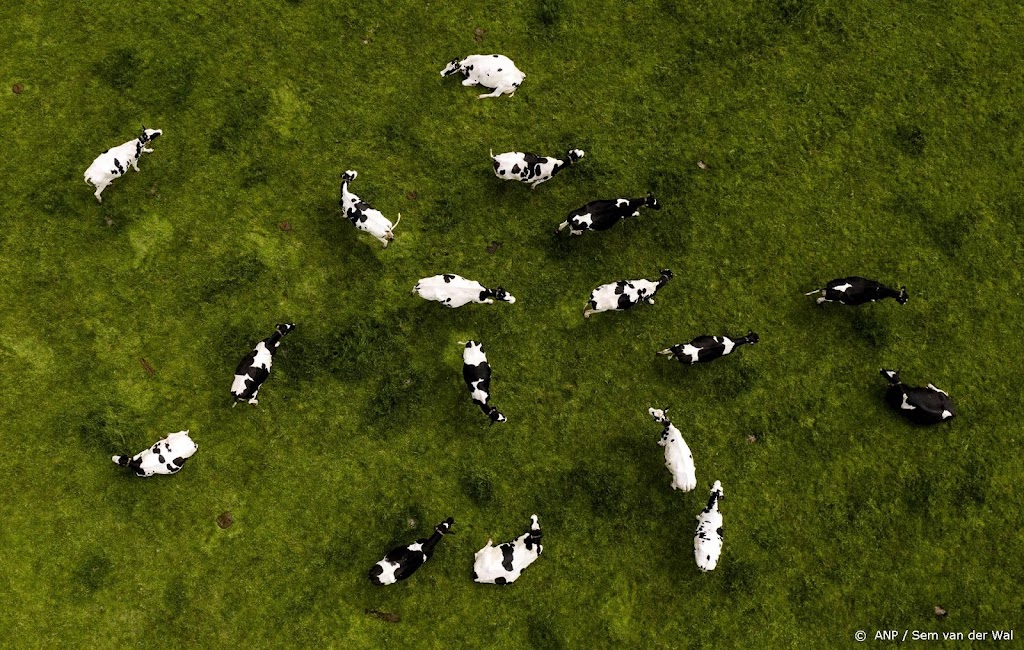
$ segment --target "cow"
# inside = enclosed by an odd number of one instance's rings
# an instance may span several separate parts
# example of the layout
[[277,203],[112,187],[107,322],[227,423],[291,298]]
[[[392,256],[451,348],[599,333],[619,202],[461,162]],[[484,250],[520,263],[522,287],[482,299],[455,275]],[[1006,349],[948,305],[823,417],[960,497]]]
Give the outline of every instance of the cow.
[[878,282],[860,277],[853,276],[829,281],[824,288],[815,290],[804,294],[808,296],[816,294],[820,294],[816,301],[817,305],[827,302],[836,302],[853,306],[876,301],[886,298],[893,298],[901,305],[905,305],[909,298],[905,285],[897,291]]
[[530,529],[513,541],[493,546],[493,540],[489,538],[486,546],[475,553],[473,580],[478,583],[504,585],[511,584],[519,578],[523,570],[532,564],[541,555],[543,548],[541,543],[542,533],[535,513],[531,518]]
[[370,568],[368,575],[370,582],[376,585],[390,585],[408,578],[422,566],[432,555],[435,547],[445,534],[450,534],[450,529],[454,522],[453,518],[449,518],[435,526],[433,535],[429,538],[421,538],[406,546],[398,546],[387,553],[383,559]]
[[718,563],[723,544],[723,520],[719,508],[719,501],[724,498],[724,495],[720,481],[715,481],[711,489],[707,505],[697,517],[698,525],[694,538],[694,549],[696,564],[701,571],[711,571],[715,569]]
[[654,210],[660,210],[660,202],[649,192],[646,197],[633,199],[623,198],[593,201],[569,213],[566,219],[557,227],[556,234],[569,226],[571,235],[580,235],[589,230],[594,231],[602,231],[610,229],[619,221],[628,217],[639,217],[641,207],[648,207]]
[[585,151],[578,149],[570,149],[566,155],[565,160],[552,157],[542,157],[531,153],[515,152],[504,153],[494,156],[492,149],[490,153],[493,163],[494,172],[497,177],[506,180],[517,180],[521,182],[530,184],[531,189],[548,180],[561,171],[584,157]]
[[496,54],[490,55],[472,55],[462,60],[452,59],[440,73],[443,78],[458,73],[462,74],[465,78],[462,84],[466,86],[481,86],[494,89],[492,93],[479,95],[478,99],[497,97],[506,93],[512,96],[524,80],[526,75],[516,67],[512,60],[505,56]]
[[669,348],[658,351],[658,355],[668,355],[684,364],[693,364],[712,361],[729,354],[742,345],[759,343],[759,336],[754,332],[749,330],[747,335],[733,339],[727,336],[716,336],[704,335],[696,337],[688,343],[674,345]]
[[413,288],[411,292],[427,300],[439,302],[448,308],[455,308],[463,306],[469,303],[493,304],[496,300],[514,304],[517,299],[500,286],[493,289],[488,289],[478,282],[472,281],[455,274],[442,274],[420,279]]
[[591,294],[587,307],[583,313],[584,318],[589,318],[591,314],[609,311],[620,311],[629,309],[645,300],[650,304],[654,304],[654,296],[667,282],[673,278],[672,270],[665,269],[660,272],[659,280],[653,281],[644,279],[632,280],[622,280],[597,287]]
[[102,202],[101,195],[105,188],[118,178],[125,174],[129,167],[139,172],[138,163],[142,153],[151,153],[155,150],[144,146],[163,134],[161,129],[147,129],[143,124],[141,134],[136,138],[116,147],[108,149],[98,156],[84,173],[84,179],[87,184],[93,185],[96,189],[94,195],[98,202]]
[[269,376],[273,361],[273,357],[281,343],[282,338],[294,330],[295,325],[290,323],[276,324],[275,332],[270,336],[257,344],[251,352],[241,360],[237,367],[231,389],[231,393],[235,400],[233,407],[239,402],[247,401],[252,405],[258,405],[258,391]]
[[696,488],[695,465],[691,451],[678,430],[666,416],[667,407],[663,409],[656,409],[652,407],[647,410],[657,423],[665,425],[658,444],[665,448],[665,464],[672,476],[672,489],[688,492]]
[[385,249],[394,238],[393,231],[400,222],[402,216],[399,212],[397,220],[393,223],[378,210],[371,206],[349,190],[348,184],[357,178],[358,174],[355,170],[347,170],[341,175],[340,197],[339,204],[343,211],[344,215],[357,229],[368,233],[380,241]]
[[463,361],[463,378],[471,394],[471,398],[490,419],[492,425],[497,422],[504,422],[508,419],[494,407],[489,404],[490,395],[489,390],[491,371],[486,355],[481,343],[474,341],[464,342]]
[[898,371],[882,368],[881,373],[889,383],[886,393],[886,402],[909,420],[917,424],[933,424],[940,423],[955,417],[956,411],[951,399],[946,392],[929,383],[926,387],[919,387],[907,386],[902,383]]
[[170,434],[165,438],[160,440],[149,448],[131,457],[127,456],[116,455],[111,457],[112,461],[117,465],[131,469],[138,477],[149,477],[155,474],[174,474],[181,470],[187,459],[196,453],[198,446],[189,436],[189,429]]

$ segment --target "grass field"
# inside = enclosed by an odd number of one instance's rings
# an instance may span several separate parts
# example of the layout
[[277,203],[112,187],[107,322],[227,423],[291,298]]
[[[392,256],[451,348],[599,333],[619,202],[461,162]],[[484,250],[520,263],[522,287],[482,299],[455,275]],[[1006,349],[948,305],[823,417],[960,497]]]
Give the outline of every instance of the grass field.
[[[1024,625],[1021,388],[1024,203],[1021,121],[1023,9],[1004,1],[790,0],[476,3],[257,1],[191,3],[29,2],[0,6],[0,117],[5,139],[0,165],[0,441],[0,636],[8,646],[391,647],[834,647],[851,645],[857,629],[983,630]],[[470,582],[473,553],[490,538],[519,536],[534,511],[545,529],[545,554],[515,585],[501,589]],[[934,383],[952,394],[960,415],[942,427],[913,428],[885,407],[880,366],[900,368],[910,384]],[[568,211],[588,201],[653,190],[664,207],[602,233],[556,238],[551,231]],[[453,57],[495,52],[509,55],[528,76],[516,96],[488,100],[437,73]],[[410,542],[450,515],[457,531],[413,579],[387,589],[370,586],[365,573],[393,544]],[[507,287],[518,303],[447,310],[408,294],[416,279],[444,271]],[[536,190],[493,177],[487,150],[562,153],[572,146],[587,150],[586,159]],[[285,319],[295,323],[255,407],[230,408],[229,386],[238,360]],[[133,138],[142,124],[165,131],[135,172],[113,183],[98,205],[81,175],[99,152]],[[109,461],[187,427],[201,448],[179,475],[140,480]],[[909,287],[910,303],[818,308],[802,293],[852,273]],[[676,272],[654,306],[581,318],[591,288],[621,278],[655,277],[662,267]],[[694,453],[699,489],[673,493],[647,406],[666,406]],[[347,168],[361,172],[352,189],[401,224],[388,250],[340,218],[337,176]],[[716,478],[724,484],[725,547],[718,570],[702,575],[693,562],[695,518]],[[701,334],[741,334],[757,330],[762,342],[707,366],[681,368],[653,352]],[[495,372],[491,394],[509,423],[491,428],[462,385],[460,340],[483,340]],[[399,624],[365,614],[368,609],[400,614]],[[224,531],[215,520],[227,510],[236,521]]]

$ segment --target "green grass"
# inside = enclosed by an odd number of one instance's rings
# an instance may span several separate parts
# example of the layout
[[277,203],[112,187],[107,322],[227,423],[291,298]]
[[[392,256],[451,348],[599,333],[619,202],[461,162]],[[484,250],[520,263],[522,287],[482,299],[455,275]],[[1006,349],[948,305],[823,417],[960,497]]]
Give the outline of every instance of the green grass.
[[[1023,189],[1020,51],[1024,14],[1015,2],[836,0],[633,2],[380,3],[279,0],[134,6],[102,0],[88,3],[9,3],[0,9],[0,117],[5,139],[0,165],[0,444],[0,630],[12,646],[125,646],[540,647],[833,647],[850,644],[856,629],[983,630],[1024,621],[1024,539],[1021,535]],[[503,590],[470,582],[472,554],[488,540],[519,535],[534,511],[545,529],[545,554],[518,583]],[[910,384],[933,382],[951,393],[961,413],[951,424],[911,428],[884,406],[880,366],[899,367]],[[550,233],[568,211],[590,200],[652,190],[665,207],[603,233],[559,240]],[[515,97],[486,100],[437,73],[450,58],[478,52],[509,54],[528,77]],[[412,540],[451,515],[457,532],[413,580],[388,589],[372,588],[365,572],[391,545]],[[583,147],[586,159],[537,191],[493,178],[486,154],[489,148],[550,153]],[[416,279],[443,271],[506,286],[519,302],[451,311],[408,295]],[[284,319],[294,321],[257,408],[229,408],[231,374],[240,357]],[[97,205],[81,174],[97,154],[132,137],[142,123],[165,131],[135,172],[115,182]],[[176,477],[133,478],[108,461],[187,427],[201,450]],[[653,277],[661,267],[677,273],[654,306],[581,319],[590,289],[617,278]],[[909,286],[910,303],[818,308],[802,293],[848,273]],[[699,489],[674,494],[647,406],[667,404],[696,457]],[[493,428],[469,401],[459,373],[461,339],[483,340],[495,370],[492,395],[510,422]],[[652,353],[699,334],[744,333],[752,327],[762,343],[706,367],[683,368]],[[695,518],[714,479],[723,481],[726,543],[718,570],[702,575],[692,561]],[[388,251],[339,217],[338,174],[358,169],[355,191],[401,224]],[[368,615],[366,609],[398,613],[397,625]],[[225,531],[215,521],[225,510],[236,522]]]

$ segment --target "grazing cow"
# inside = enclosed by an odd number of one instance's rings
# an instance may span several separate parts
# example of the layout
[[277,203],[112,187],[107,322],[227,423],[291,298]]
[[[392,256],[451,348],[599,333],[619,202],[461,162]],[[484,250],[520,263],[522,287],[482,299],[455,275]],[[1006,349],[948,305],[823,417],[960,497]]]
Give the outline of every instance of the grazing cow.
[[394,238],[393,230],[400,222],[401,216],[399,212],[397,221],[393,223],[380,212],[349,191],[348,184],[357,178],[358,172],[349,169],[342,176],[339,204],[344,212],[344,216],[354,224],[357,229],[369,233],[382,243],[385,250]]
[[587,309],[583,313],[584,318],[589,318],[591,314],[612,310],[619,311],[628,309],[645,300],[650,304],[654,304],[654,296],[673,276],[672,270],[661,270],[659,280],[653,281],[644,279],[634,280],[622,280],[597,287],[591,294]]
[[450,517],[434,527],[434,534],[429,538],[421,538],[406,546],[399,546],[388,552],[382,560],[369,569],[368,575],[371,582],[376,585],[389,585],[407,579],[427,561],[432,555],[434,548],[444,535],[450,533],[450,529],[455,521]]
[[414,287],[412,292],[427,300],[436,301],[450,308],[457,308],[469,303],[492,304],[497,300],[514,304],[517,299],[500,286],[492,290],[485,287],[478,282],[469,280],[454,274],[443,274],[420,279]]
[[905,285],[898,292],[878,282],[860,277],[853,276],[830,281],[824,288],[812,291],[804,295],[821,294],[816,300],[817,305],[826,302],[839,302],[846,305],[858,305],[886,298],[893,298],[902,305],[907,303],[909,297]]
[[274,334],[258,343],[252,351],[245,357],[238,364],[231,389],[231,393],[235,400],[233,406],[242,401],[247,401],[252,405],[258,405],[258,391],[269,376],[273,361],[273,357],[281,343],[281,339],[295,328],[294,324],[277,324]]
[[702,571],[710,571],[715,569],[718,563],[723,544],[723,519],[718,507],[720,500],[724,498],[720,481],[716,481],[712,487],[707,505],[697,517],[698,525],[694,540],[694,550],[696,563]]
[[531,518],[531,525],[528,531],[512,541],[493,546],[493,541],[489,539],[486,546],[475,553],[473,580],[480,583],[504,585],[513,583],[519,578],[523,570],[533,563],[541,555],[543,548],[541,543],[542,533],[535,513]]
[[646,198],[602,200],[593,201],[569,213],[566,219],[557,227],[556,234],[568,226],[572,235],[580,235],[589,230],[598,231],[608,230],[619,221],[628,217],[638,217],[640,208],[647,207],[656,210],[660,210],[660,204],[652,194],[648,193]]
[[506,418],[497,408],[489,405],[489,388],[491,373],[491,368],[487,360],[486,355],[481,343],[474,341],[464,343],[463,364],[463,374],[464,380],[471,394],[471,398],[491,420],[491,424],[498,422],[505,422]]
[[157,474],[175,474],[182,468],[186,460],[196,453],[198,446],[189,436],[189,431],[185,430],[170,434],[147,449],[131,457],[127,456],[112,456],[112,461],[119,466],[127,467],[140,477],[147,477]]
[[715,336],[705,335],[697,337],[685,344],[677,344],[658,352],[659,355],[670,355],[681,363],[690,364],[709,362],[731,353],[738,347],[745,344],[757,344],[760,338],[754,331],[748,331],[748,335],[734,339],[724,336]]
[[144,146],[162,134],[162,130],[147,129],[143,126],[140,136],[119,146],[107,150],[97,157],[84,173],[84,179],[86,183],[95,186],[96,190],[94,194],[98,201],[102,202],[101,195],[105,188],[118,178],[125,174],[129,166],[139,172],[138,162],[142,153],[153,153],[153,149]]
[[695,467],[692,453],[678,430],[667,417],[665,413],[668,409],[660,409],[648,408],[649,413],[656,422],[665,425],[658,444],[665,448],[665,464],[672,476],[671,487],[685,493],[693,490],[696,486]]
[[516,67],[512,60],[505,56],[495,54],[491,55],[472,55],[462,60],[452,59],[440,73],[443,78],[458,73],[465,75],[464,86],[481,86],[494,89],[492,93],[479,95],[478,99],[497,97],[506,93],[512,96],[525,78],[525,74]]
[[926,387],[919,387],[907,386],[902,383],[899,376],[899,371],[881,369],[881,373],[889,383],[886,393],[886,399],[887,403],[911,421],[918,424],[935,424],[953,418],[956,413],[952,401],[946,392],[929,383]]
[[542,157],[531,153],[515,152],[502,153],[496,156],[491,152],[495,176],[505,180],[517,180],[521,182],[530,184],[532,190],[538,185],[549,180],[556,174],[584,157],[585,151],[578,149],[571,149],[564,160],[552,157]]

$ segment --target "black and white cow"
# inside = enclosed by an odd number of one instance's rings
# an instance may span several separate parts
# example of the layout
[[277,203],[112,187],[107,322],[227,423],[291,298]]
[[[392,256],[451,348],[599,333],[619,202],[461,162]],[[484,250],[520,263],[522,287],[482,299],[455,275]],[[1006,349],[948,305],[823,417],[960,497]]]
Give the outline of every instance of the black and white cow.
[[492,93],[479,95],[478,99],[497,97],[506,93],[512,96],[525,78],[525,74],[516,67],[512,60],[503,55],[491,54],[493,55],[472,55],[462,60],[452,59],[440,73],[443,78],[458,73],[462,74],[465,78],[462,84],[466,86],[481,86],[494,89]]
[[94,186],[96,190],[94,194],[98,201],[102,202],[101,195],[105,188],[118,178],[125,174],[129,167],[139,172],[138,163],[142,153],[153,153],[153,149],[144,146],[162,134],[162,130],[147,129],[144,125],[140,136],[119,146],[107,150],[97,157],[85,172],[84,177],[85,182]]
[[663,424],[664,428],[658,444],[665,448],[665,464],[672,476],[671,488],[685,492],[692,491],[696,487],[695,466],[692,454],[681,433],[666,416],[667,409],[656,409],[652,407],[648,409],[649,413],[658,424]]
[[273,357],[281,343],[281,339],[295,328],[294,324],[286,323],[277,325],[274,333],[270,336],[257,344],[253,350],[245,357],[238,364],[231,389],[231,393],[235,400],[234,407],[238,402],[247,401],[254,406],[258,404],[258,391],[269,376],[273,361]]
[[454,274],[443,274],[420,279],[411,292],[427,300],[440,302],[447,307],[454,308],[460,307],[469,303],[493,304],[496,300],[514,304],[517,299],[500,286],[492,290],[485,287],[478,282],[470,280]]
[[358,174],[355,170],[349,170],[342,174],[339,203],[347,219],[354,224],[357,229],[369,233],[381,242],[385,250],[394,238],[393,230],[400,223],[401,213],[398,214],[398,219],[393,223],[378,210],[374,208],[353,193],[349,191],[348,184],[357,178]]
[[706,335],[698,336],[688,343],[674,345],[669,348],[661,350],[656,354],[663,355],[670,355],[675,359],[684,364],[692,364],[704,362],[709,362],[729,354],[741,345],[758,343],[760,337],[754,332],[749,330],[747,335],[733,339],[727,336],[714,336]]
[[504,585],[513,583],[519,578],[523,570],[532,564],[541,555],[543,548],[541,542],[542,534],[537,515],[533,514],[529,531],[512,541],[493,546],[493,541],[489,539],[486,546],[475,553],[473,580],[478,583]]
[[569,213],[566,219],[557,227],[556,234],[569,226],[571,235],[580,235],[589,230],[598,231],[608,230],[619,221],[628,217],[639,217],[640,207],[648,207],[655,210],[660,210],[660,204],[650,192],[645,198],[602,200],[593,201]]
[[463,378],[471,394],[471,398],[491,420],[491,424],[498,422],[505,422],[507,418],[494,407],[489,404],[490,395],[489,389],[491,374],[491,369],[481,343],[474,341],[464,343],[463,362]]
[[719,501],[725,497],[719,480],[715,482],[711,489],[707,505],[697,517],[698,525],[694,538],[694,550],[697,566],[703,571],[710,571],[715,569],[719,560],[723,544],[723,520],[719,508]]
[[495,157],[492,150],[491,155],[495,175],[499,178],[506,180],[517,180],[521,182],[530,184],[531,189],[548,180],[561,171],[584,157],[585,151],[578,149],[572,149],[567,154],[565,159],[539,156],[531,153],[515,152],[502,153]]
[[397,547],[388,552],[382,560],[369,569],[368,575],[370,582],[376,585],[390,585],[408,578],[424,564],[432,555],[435,547],[444,535],[450,533],[450,529],[454,522],[453,518],[449,518],[435,526],[433,535],[429,538],[421,538],[408,545]]
[[957,414],[951,399],[946,392],[929,383],[926,387],[919,387],[907,386],[901,382],[899,371],[881,369],[881,373],[889,383],[886,393],[886,400],[889,405],[911,421],[918,424],[936,424],[952,418]]
[[659,280],[653,281],[644,279],[632,280],[622,280],[597,287],[591,294],[587,307],[583,313],[585,318],[589,318],[591,314],[608,311],[619,311],[629,309],[645,300],[650,304],[654,304],[654,296],[673,276],[672,270],[661,270]]
[[183,466],[186,460],[196,453],[198,446],[189,436],[189,431],[185,430],[170,434],[147,449],[133,456],[112,456],[112,461],[117,465],[131,469],[138,477],[148,477],[158,473],[168,475],[177,473]]
[[826,302],[839,302],[846,305],[859,305],[869,302],[874,302],[886,298],[893,298],[902,305],[907,303],[909,297],[905,285],[897,291],[878,282],[860,277],[853,276],[830,281],[824,288],[812,291],[804,295],[821,294],[816,300],[817,305]]

